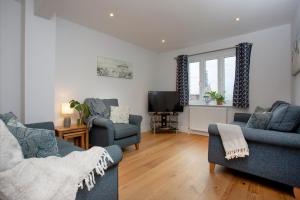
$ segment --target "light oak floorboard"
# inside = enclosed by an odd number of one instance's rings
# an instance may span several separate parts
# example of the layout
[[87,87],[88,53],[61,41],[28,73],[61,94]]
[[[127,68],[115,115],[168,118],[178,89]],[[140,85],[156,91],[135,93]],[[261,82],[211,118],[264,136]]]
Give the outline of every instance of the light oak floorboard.
[[161,134],[143,133],[139,149],[137,151],[134,146],[127,148],[124,152],[124,157],[120,164],[119,171],[119,184],[120,200],[203,200],[290,200],[294,199],[292,189],[283,185],[243,173],[228,169],[217,164],[213,174],[209,172],[209,164],[207,159],[208,143],[208,137],[196,135],[180,133],[176,134],[169,134],[165,133]]

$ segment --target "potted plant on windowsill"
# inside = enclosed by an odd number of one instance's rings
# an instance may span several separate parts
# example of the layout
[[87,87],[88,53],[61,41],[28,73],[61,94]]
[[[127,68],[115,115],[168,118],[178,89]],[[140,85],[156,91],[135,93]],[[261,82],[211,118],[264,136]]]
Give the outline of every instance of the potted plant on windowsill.
[[223,105],[225,102],[225,97],[219,93],[215,91],[209,91],[211,92],[206,92],[206,93],[211,99],[216,101],[217,105]]
[[77,121],[77,125],[83,125],[83,121],[88,117],[89,117],[90,113],[88,105],[86,103],[82,103],[82,105],[79,101],[73,100],[72,100],[68,103],[70,103],[70,108],[74,108],[77,112],[78,110],[79,115],[79,119]]

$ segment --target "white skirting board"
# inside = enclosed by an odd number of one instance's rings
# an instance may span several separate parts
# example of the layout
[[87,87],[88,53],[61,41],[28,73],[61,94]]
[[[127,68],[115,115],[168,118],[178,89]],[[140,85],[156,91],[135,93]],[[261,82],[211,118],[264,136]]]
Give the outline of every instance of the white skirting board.
[[227,107],[222,107],[214,106],[210,107],[200,106],[190,106],[189,109],[189,129],[192,131],[199,131],[208,132],[208,125],[211,123],[226,123],[228,122],[227,118],[227,114],[228,110]]

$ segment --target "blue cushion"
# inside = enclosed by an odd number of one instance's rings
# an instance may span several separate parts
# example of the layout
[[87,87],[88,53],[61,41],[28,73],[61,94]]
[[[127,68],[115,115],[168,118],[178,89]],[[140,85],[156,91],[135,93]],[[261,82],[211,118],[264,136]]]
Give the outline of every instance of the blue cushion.
[[272,112],[263,112],[261,113],[253,113],[247,123],[246,128],[265,129],[269,126],[268,125],[270,120],[272,116]]
[[272,106],[271,107],[270,111],[273,112],[274,111],[280,106],[284,104],[285,105],[289,105],[289,103],[284,101],[279,100],[275,102],[274,102]]
[[10,119],[15,119],[16,121],[17,117],[13,114],[15,113],[10,112],[9,113],[1,114],[0,113],[0,118],[6,125]]
[[276,110],[274,112],[273,110],[273,115],[271,119],[269,124],[268,129],[286,132],[291,132],[296,131],[297,127],[299,126],[300,118],[300,106],[289,105],[287,104],[283,104],[279,106],[278,106]]
[[10,131],[16,138],[21,146],[23,154],[25,158],[38,157],[57,156],[58,154],[58,150],[57,143],[54,131],[53,130],[39,129],[27,128],[19,127],[7,126]]
[[139,127],[135,125],[129,124],[120,123],[116,123],[114,124],[115,134],[115,139],[120,139],[134,135],[137,135],[139,132]]

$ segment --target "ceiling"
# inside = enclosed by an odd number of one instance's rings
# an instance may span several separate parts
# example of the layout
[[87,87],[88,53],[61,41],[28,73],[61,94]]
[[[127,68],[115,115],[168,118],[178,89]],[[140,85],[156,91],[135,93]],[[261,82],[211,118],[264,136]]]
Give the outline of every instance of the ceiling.
[[[278,25],[290,23],[296,11],[296,6],[299,0],[36,0],[36,13],[45,17],[49,17],[55,13],[57,16],[111,35],[142,47],[158,52],[168,51],[193,45],[207,43],[215,40],[251,32]],[[112,12],[114,13],[114,17],[108,16]],[[234,20],[239,17],[241,21]],[[163,38],[166,42],[162,43]]]

